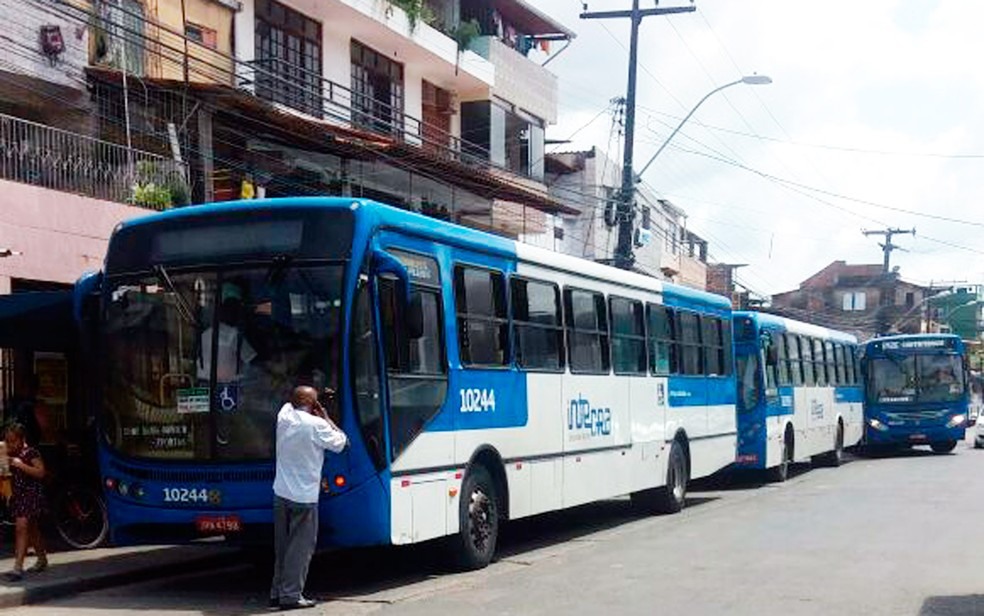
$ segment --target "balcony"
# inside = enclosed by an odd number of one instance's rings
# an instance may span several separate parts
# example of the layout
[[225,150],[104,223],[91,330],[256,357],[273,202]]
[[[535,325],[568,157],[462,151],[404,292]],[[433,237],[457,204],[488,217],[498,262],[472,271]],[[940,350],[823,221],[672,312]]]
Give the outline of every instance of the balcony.
[[496,79],[494,89],[496,96],[503,99],[549,123],[555,123],[557,119],[558,93],[557,77],[540,65],[534,62],[495,36],[481,36],[471,42],[470,49],[482,57],[488,59],[495,68]]
[[28,121],[0,113],[0,179],[121,203],[129,203],[152,209],[163,209],[169,206],[163,193],[179,190],[181,172],[174,160],[151,153],[135,150],[113,143]]

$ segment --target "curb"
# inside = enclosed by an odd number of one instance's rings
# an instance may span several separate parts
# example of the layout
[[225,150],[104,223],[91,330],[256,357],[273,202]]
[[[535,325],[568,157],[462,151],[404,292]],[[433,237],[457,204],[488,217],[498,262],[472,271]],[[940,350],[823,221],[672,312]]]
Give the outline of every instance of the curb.
[[0,590],[0,609],[41,603],[86,592],[167,577],[213,567],[220,567],[237,562],[241,563],[243,556],[237,551],[228,552],[224,551],[220,553],[208,553],[179,560],[157,564],[135,565],[132,569],[89,575],[76,575],[40,584],[22,587],[9,586]]

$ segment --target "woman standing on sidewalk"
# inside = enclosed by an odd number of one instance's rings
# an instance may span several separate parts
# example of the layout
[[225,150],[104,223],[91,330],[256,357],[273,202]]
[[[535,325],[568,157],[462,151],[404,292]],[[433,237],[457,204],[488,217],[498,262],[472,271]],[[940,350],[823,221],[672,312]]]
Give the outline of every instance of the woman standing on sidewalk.
[[15,564],[13,570],[4,575],[5,580],[13,582],[23,579],[23,566],[29,545],[33,546],[38,560],[29,571],[40,572],[47,568],[47,556],[39,525],[40,518],[47,510],[43,480],[45,473],[44,465],[38,450],[28,445],[25,439],[25,428],[20,424],[14,423],[5,429],[5,440],[12,480],[12,494],[10,500],[10,512],[15,521]]

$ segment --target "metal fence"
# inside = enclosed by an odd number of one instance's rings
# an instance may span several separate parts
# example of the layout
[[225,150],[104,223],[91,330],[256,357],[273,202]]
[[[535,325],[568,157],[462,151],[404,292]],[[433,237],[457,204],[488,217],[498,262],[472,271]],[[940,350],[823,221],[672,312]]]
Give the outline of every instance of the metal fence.
[[169,158],[0,113],[0,179],[4,179],[121,203],[130,203],[154,209],[162,209],[168,206],[168,199],[153,197],[168,193],[169,187],[181,184],[184,176],[180,167]]

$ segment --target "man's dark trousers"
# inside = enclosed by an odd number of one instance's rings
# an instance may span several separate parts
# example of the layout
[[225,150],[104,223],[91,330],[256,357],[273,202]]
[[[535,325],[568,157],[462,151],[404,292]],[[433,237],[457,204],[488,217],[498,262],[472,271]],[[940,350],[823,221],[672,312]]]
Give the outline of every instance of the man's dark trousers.
[[274,530],[275,556],[273,578],[271,589],[271,599],[277,601],[282,605],[294,604],[301,599],[308,572],[310,561],[316,546],[318,527],[318,509],[316,503],[309,504],[299,503],[275,496],[274,509]]

